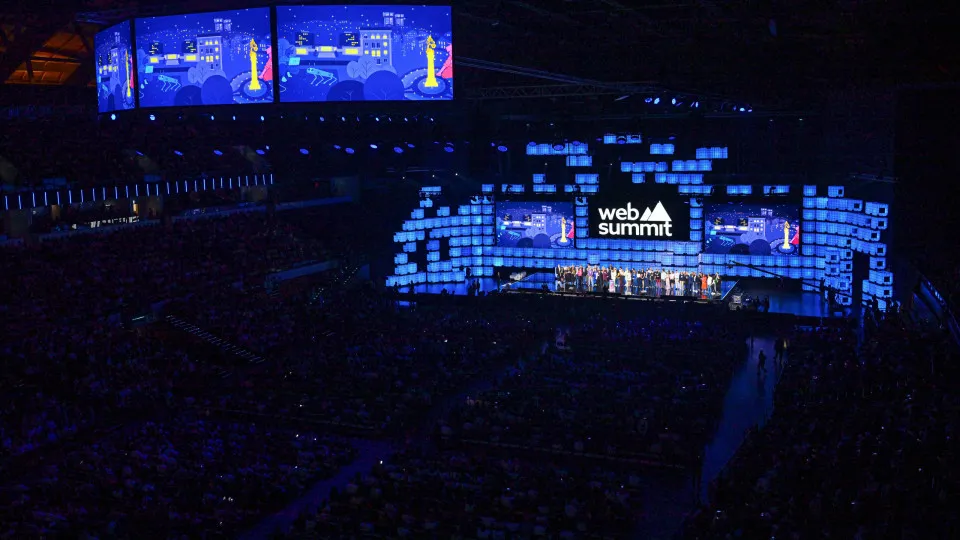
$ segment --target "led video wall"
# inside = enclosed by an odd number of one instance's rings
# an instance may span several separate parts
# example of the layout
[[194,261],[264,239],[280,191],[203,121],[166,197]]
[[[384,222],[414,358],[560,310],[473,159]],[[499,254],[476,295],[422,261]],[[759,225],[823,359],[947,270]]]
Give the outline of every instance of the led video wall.
[[103,113],[133,109],[135,105],[135,85],[133,71],[133,50],[131,40],[131,21],[125,21],[100,32],[95,36],[94,44],[95,50],[98,105],[98,112]]
[[273,101],[273,71],[270,8],[240,10],[135,19],[139,103],[140,107],[156,107],[269,103]]
[[[393,238],[398,246],[394,274],[387,278],[387,285],[462,283],[468,268],[473,277],[492,277],[498,268],[520,268],[551,273],[556,266],[601,265],[640,269],[652,268],[723,275],[727,279],[779,276],[800,281],[805,290],[817,292],[822,284],[840,292],[839,303],[852,303],[854,252],[867,254],[869,277],[862,283],[863,301],[868,304],[876,299],[882,310],[893,295],[894,276],[887,268],[887,247],[882,237],[888,226],[889,209],[886,204],[846,198],[844,186],[764,185],[720,185],[709,182],[711,173],[722,170],[728,157],[728,147],[704,145],[698,141],[653,142],[636,133],[606,134],[593,143],[559,141],[531,142],[525,151],[541,171],[545,159],[557,162],[548,174],[532,174],[529,180],[500,185],[486,184],[466,204],[434,207],[433,199],[441,194],[441,187],[422,187],[423,199]],[[551,242],[522,242],[542,222],[535,212],[547,205],[552,213],[568,216],[561,204],[573,200],[573,246],[552,242],[561,235],[545,233]],[[627,230],[627,234],[601,234],[602,223],[651,224]],[[672,235],[645,236],[666,223],[688,223],[680,234],[671,226]],[[732,224],[735,230],[717,229],[717,220]],[[517,235],[506,235],[519,216]],[[719,234],[731,236],[717,244]]]
[[767,201],[731,201],[723,203],[708,203],[705,207],[705,225],[704,252],[714,254],[771,255],[799,255],[801,234],[799,204],[781,204],[772,199]]
[[497,245],[504,247],[531,248],[552,248],[573,247],[575,239],[575,222],[572,202],[561,202],[504,201],[496,203]]
[[280,102],[341,101],[449,100],[453,98],[453,54],[451,8],[442,6],[330,5],[326,6],[282,6],[277,8],[279,75]]

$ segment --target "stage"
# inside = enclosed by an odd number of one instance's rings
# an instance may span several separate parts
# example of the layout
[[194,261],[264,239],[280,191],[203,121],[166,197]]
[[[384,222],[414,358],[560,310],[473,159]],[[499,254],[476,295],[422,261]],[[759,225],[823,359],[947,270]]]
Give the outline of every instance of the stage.
[[[769,313],[790,314],[806,317],[836,317],[847,313],[832,312],[817,293],[801,291],[798,280],[785,280],[758,278],[746,278],[726,280],[722,281],[722,294],[706,296],[636,295],[629,294],[623,295],[604,293],[593,293],[579,294],[572,290],[566,291],[558,287],[553,273],[545,272],[528,274],[522,279],[500,287],[500,292],[514,294],[532,294],[544,292],[543,286],[547,287],[546,293],[555,296],[583,296],[600,297],[611,300],[636,301],[694,302],[704,304],[731,304],[737,295],[743,301],[747,298],[769,299]],[[462,283],[426,284],[416,286],[414,290],[418,294],[440,294],[445,290],[452,295],[465,295],[469,292],[467,282]],[[497,290],[497,281],[492,278],[478,278],[481,294]],[[753,309],[744,302],[741,309]],[[735,303],[730,309],[738,309]]]

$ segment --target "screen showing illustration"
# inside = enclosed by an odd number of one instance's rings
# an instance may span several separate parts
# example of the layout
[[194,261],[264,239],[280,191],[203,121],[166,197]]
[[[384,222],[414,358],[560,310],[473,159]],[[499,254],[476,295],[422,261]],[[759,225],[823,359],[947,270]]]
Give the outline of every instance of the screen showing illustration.
[[98,112],[103,113],[133,109],[135,105],[133,66],[133,50],[131,40],[131,26],[129,20],[97,33],[94,42],[96,60],[98,103]]
[[540,248],[574,247],[575,234],[573,204],[564,202],[498,202],[495,207],[497,231],[497,245],[503,247]]
[[799,255],[800,237],[800,207],[796,204],[784,204],[745,202],[737,202],[706,204],[705,209],[705,252],[716,254],[781,255]]
[[325,6],[277,7],[280,102],[332,101],[447,100],[453,99],[453,55],[451,9],[445,6],[379,6],[375,5]]
[[140,107],[153,107],[269,103],[273,101],[273,80],[270,11],[268,7],[242,10],[136,19],[135,23],[140,99]]

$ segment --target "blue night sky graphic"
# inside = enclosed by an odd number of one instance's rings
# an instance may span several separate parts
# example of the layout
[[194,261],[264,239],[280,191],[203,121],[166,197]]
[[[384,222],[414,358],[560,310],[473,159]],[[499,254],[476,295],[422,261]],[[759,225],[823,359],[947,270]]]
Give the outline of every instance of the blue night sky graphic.
[[[269,49],[271,45],[270,8],[251,9],[137,19],[135,28],[140,89],[140,105],[144,107],[166,106],[213,105],[219,104],[272,102],[272,70],[264,71],[269,65]],[[186,55],[191,52],[197,57],[196,48],[203,45],[198,38],[205,35],[219,35],[222,43],[214,62],[198,66],[204,62],[191,61]],[[252,67],[249,56],[251,39],[255,39],[258,46],[257,65],[259,88],[252,88]],[[174,61],[162,59],[159,65],[149,63],[150,51],[154,43],[160,43],[163,55],[180,55]],[[214,19],[221,20],[219,29]]]
[[[281,6],[277,8],[281,101],[291,102],[312,101],[399,100],[448,100],[453,98],[453,69],[442,69],[449,55],[448,46],[452,47],[451,8],[446,6],[385,5],[342,6]],[[351,44],[351,36],[359,40],[364,29],[388,30],[391,36],[388,44],[374,44],[356,56],[350,56],[345,49]],[[436,42],[434,65],[437,82],[428,81],[428,62],[426,52],[428,36]],[[317,48],[333,46],[335,51],[320,52]],[[299,41],[307,33],[309,42]],[[305,44],[309,52],[302,53]]]
[[131,40],[131,26],[129,21],[125,21],[99,32],[95,37],[94,42],[96,61],[98,96],[98,112],[102,113],[133,109],[135,104],[130,86],[131,78],[129,72],[132,66],[133,52]]

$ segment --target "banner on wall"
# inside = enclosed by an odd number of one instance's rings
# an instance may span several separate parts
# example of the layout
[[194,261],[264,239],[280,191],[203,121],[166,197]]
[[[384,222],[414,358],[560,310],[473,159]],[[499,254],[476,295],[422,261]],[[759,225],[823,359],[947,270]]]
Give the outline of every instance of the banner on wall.
[[590,238],[602,239],[665,240],[690,241],[690,216],[689,197],[678,195],[675,185],[668,188],[648,186],[639,186],[612,193],[600,193],[590,197],[588,204],[589,208],[588,221]]

